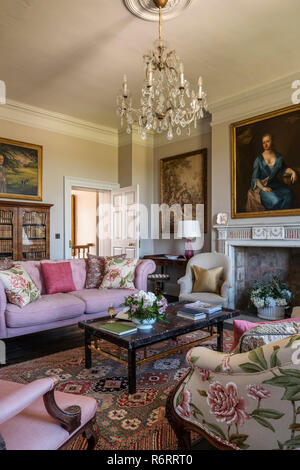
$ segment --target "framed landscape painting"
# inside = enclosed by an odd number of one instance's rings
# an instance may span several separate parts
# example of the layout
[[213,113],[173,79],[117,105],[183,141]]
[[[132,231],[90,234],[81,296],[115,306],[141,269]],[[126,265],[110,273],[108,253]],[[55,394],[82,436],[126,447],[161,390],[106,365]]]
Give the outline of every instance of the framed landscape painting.
[[[161,194],[160,199],[160,204],[166,204],[170,207],[176,204],[180,206],[182,213],[184,213],[184,204],[192,205],[192,219],[196,220],[196,212],[197,204],[204,206],[204,232],[207,232],[207,149],[200,150],[166,158],[160,160],[160,174],[161,186],[160,190]],[[174,233],[174,229],[176,230],[174,223],[174,215],[171,211],[170,218],[170,233]],[[164,233],[166,227],[164,214],[162,211],[162,230]]]
[[300,105],[282,109],[239,122],[231,125],[232,151],[232,218],[240,218],[300,215],[300,161],[299,157],[300,145]]
[[42,201],[42,146],[1,138],[0,139],[0,198],[23,199]]

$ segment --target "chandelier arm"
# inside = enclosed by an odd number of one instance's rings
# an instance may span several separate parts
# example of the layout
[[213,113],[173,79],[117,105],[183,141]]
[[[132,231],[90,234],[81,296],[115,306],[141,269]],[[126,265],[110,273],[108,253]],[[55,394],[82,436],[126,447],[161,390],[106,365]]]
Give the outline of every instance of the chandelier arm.
[[162,8],[160,5],[159,10],[159,40],[161,46],[162,44]]

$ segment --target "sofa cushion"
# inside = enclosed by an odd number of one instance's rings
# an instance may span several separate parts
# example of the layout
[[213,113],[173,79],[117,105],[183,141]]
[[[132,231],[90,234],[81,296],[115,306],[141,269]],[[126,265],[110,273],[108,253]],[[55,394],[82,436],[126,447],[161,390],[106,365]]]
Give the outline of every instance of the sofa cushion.
[[116,288],[135,289],[134,282],[135,270],[138,260],[138,259],[107,258],[106,258],[106,272],[103,279],[100,289],[107,288],[115,289]]
[[[58,424],[47,412],[42,397],[14,417],[0,425],[0,431],[5,441],[8,450],[56,450],[72,437],[79,429],[75,430],[71,435]],[[90,397],[55,391],[55,399],[58,405],[61,409],[65,409],[73,405],[77,405],[81,407],[81,427],[91,420],[95,414],[97,408],[97,404],[96,400]],[[17,390],[22,388],[24,385],[6,381],[0,379],[0,399],[4,398]],[[30,432],[26,432],[29,428]]]
[[15,263],[14,266],[7,270],[0,270],[0,278],[4,286],[6,295],[9,302],[18,306],[22,308],[40,297],[41,293],[35,283],[27,272],[22,265]]
[[85,288],[90,289],[99,288],[102,283],[106,270],[106,265],[109,260],[118,258],[121,259],[125,259],[127,254],[118,255],[107,257],[91,255],[89,253],[87,260],[87,271]]
[[83,314],[85,310],[85,303],[81,300],[73,295],[62,293],[57,294],[40,296],[42,297],[21,309],[15,305],[8,303],[5,313],[6,321],[6,325],[10,328],[16,328],[27,327],[36,325],[49,323],[55,321],[65,320],[71,318],[77,317]]
[[[76,290],[80,290],[84,288],[85,287],[86,277],[86,260],[84,259],[70,259],[72,260],[68,260],[68,263],[69,261],[71,267],[73,280],[75,287]],[[45,260],[47,261],[42,261],[41,260],[40,265],[46,263],[62,263],[66,262],[66,260]],[[42,294],[47,292],[45,290],[40,292],[42,292]],[[29,262],[26,262],[26,266],[27,264]],[[44,283],[43,278],[42,281]]]
[[204,293],[199,293],[181,294],[179,297],[179,301],[182,302],[194,302],[199,300],[203,302],[215,304],[223,304],[228,300],[224,298],[219,295],[213,293],[209,293],[203,292]]
[[46,288],[47,295],[48,294],[65,293],[73,291],[76,289],[73,279],[72,273],[71,266],[69,262],[63,262],[61,263],[42,263],[42,271]]
[[121,303],[123,303],[126,296],[132,295],[133,292],[137,292],[136,290],[128,289],[84,289],[79,291],[75,291],[69,294],[80,299],[85,302],[85,314],[91,314],[101,312],[106,310],[112,303],[115,307],[119,307]]

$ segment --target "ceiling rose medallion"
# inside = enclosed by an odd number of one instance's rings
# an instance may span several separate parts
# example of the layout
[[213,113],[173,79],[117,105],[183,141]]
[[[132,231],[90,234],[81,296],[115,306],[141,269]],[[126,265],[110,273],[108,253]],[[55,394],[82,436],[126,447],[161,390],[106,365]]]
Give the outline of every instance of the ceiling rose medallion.
[[[123,0],[125,5],[129,10],[133,14],[145,20],[152,21],[157,21],[159,14],[158,6],[156,4],[156,0]],[[159,0],[162,6],[163,10],[163,15],[164,19],[170,19],[175,17],[179,15],[185,9],[190,6],[193,0]],[[162,5],[165,3],[165,6]]]
[[191,125],[197,128],[197,121],[205,116],[207,109],[206,95],[204,91],[202,77],[199,78],[197,91],[192,90],[184,75],[184,66],[174,50],[168,50],[168,46],[162,37],[162,17],[164,9],[181,0],[136,0],[140,3],[147,2],[154,5],[159,15],[159,38],[154,44],[154,48],[144,55],[146,76],[143,84],[139,108],[134,107],[128,85],[127,76],[124,75],[122,88],[117,98],[117,113],[120,117],[122,128],[125,123],[129,135],[132,131],[133,124],[138,124],[138,131],[142,139],[146,139],[147,131],[157,132],[159,134],[166,132],[169,140],[173,140],[174,130],[179,137],[184,129],[189,137],[191,133]]

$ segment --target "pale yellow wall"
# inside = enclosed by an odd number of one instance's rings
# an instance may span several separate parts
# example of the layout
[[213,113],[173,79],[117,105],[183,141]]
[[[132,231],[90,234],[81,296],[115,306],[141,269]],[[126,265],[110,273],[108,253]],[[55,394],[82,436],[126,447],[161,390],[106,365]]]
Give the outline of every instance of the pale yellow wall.
[[121,187],[127,187],[132,185],[132,145],[131,143],[124,146],[119,146],[118,157],[118,181]]
[[[207,232],[204,236],[204,245],[201,251],[210,251],[211,239],[211,157],[211,133],[207,133],[194,137],[187,138],[187,140],[177,141],[175,139],[169,143],[155,148],[154,157],[154,203],[160,203],[160,159],[168,157],[178,155],[206,148],[208,152],[207,161],[208,165],[207,186],[208,190],[207,199],[207,219],[208,223]],[[185,248],[185,241],[171,239],[173,240],[158,240],[154,241],[154,245],[155,253],[165,253],[184,254]],[[201,121],[198,125],[201,126]]]
[[[43,146],[43,202],[55,204],[51,211],[51,258],[56,259],[63,258],[64,254],[64,176],[68,176],[86,178],[117,183],[118,181],[118,148],[110,146],[35,128],[14,123],[8,121],[0,120],[0,137],[8,138],[41,145]],[[60,234],[61,238],[55,239],[56,232]]]
[[150,239],[151,235],[151,227],[150,225],[151,221],[150,217],[151,213],[151,205],[153,201],[154,195],[153,191],[154,187],[153,155],[153,148],[142,146],[143,145],[134,144],[132,148],[132,185],[139,185],[140,191],[140,204],[148,210],[148,216],[142,209],[140,216],[140,226],[142,231],[145,227],[148,231],[149,235],[147,239],[143,238],[141,241],[140,256],[143,256],[147,254],[152,254],[154,248],[152,240]]

